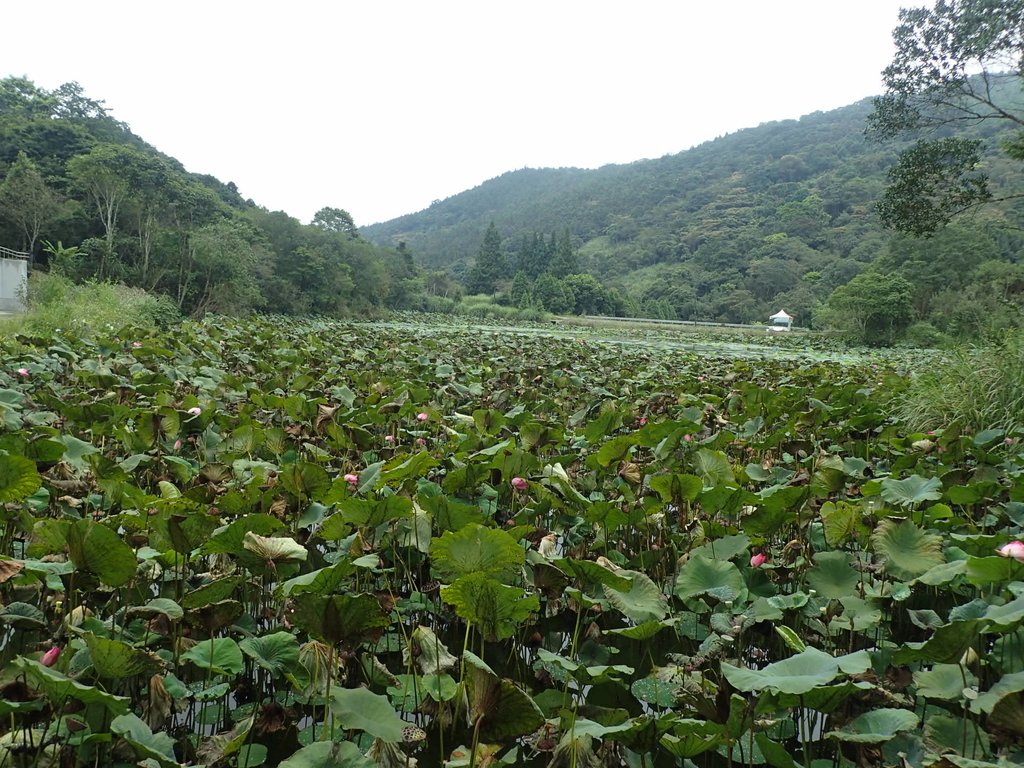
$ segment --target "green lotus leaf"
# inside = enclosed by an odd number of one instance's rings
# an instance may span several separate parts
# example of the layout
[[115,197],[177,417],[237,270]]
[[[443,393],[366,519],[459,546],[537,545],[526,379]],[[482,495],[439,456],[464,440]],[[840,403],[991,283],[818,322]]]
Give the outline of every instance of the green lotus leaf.
[[675,474],[653,475],[649,481],[650,487],[666,502],[676,502],[685,501],[691,503],[697,499],[704,487],[703,479],[694,475],[682,474]]
[[735,479],[729,459],[722,451],[712,450],[705,448],[700,448],[693,459],[694,463],[695,474],[701,478],[705,487],[711,487],[734,484]]
[[676,721],[671,732],[663,735],[660,741],[661,746],[672,755],[679,758],[691,758],[715,748],[725,739],[724,727],[720,724],[703,720],[681,718]]
[[57,706],[62,706],[70,699],[76,700],[84,704],[97,704],[106,708],[111,714],[120,715],[128,712],[131,700],[127,698],[109,694],[97,688],[80,683],[55,670],[24,657],[17,657],[11,663],[13,667],[26,674],[29,684],[42,692],[51,703]]
[[188,592],[182,596],[181,604],[184,609],[195,609],[204,607],[221,601],[232,595],[237,587],[243,583],[244,579],[239,576],[229,576],[217,579]]
[[292,578],[281,584],[280,589],[281,594],[285,596],[299,595],[305,593],[328,594],[342,591],[342,587],[350,582],[352,576],[356,571],[356,567],[346,560],[341,560],[336,564]]
[[14,601],[0,609],[0,623],[7,624],[21,631],[40,631],[47,629],[46,615],[36,606],[20,601]]
[[357,746],[352,742],[320,741],[301,748],[279,764],[278,768],[377,768],[376,764],[368,758],[364,757]]
[[307,549],[294,540],[288,537],[265,537],[253,532],[247,532],[243,539],[243,547],[265,561],[277,562],[290,560],[305,561],[308,555]]
[[376,635],[391,622],[375,597],[368,594],[344,595],[310,595],[298,600],[292,617],[294,624],[312,636],[329,644],[341,644],[349,648],[356,648],[364,641]]
[[958,664],[934,664],[930,670],[919,670],[913,673],[914,684],[917,688],[918,695],[931,699],[950,701],[958,701],[964,698],[965,689],[976,688],[978,681],[975,675],[969,670]]
[[439,578],[455,580],[459,577],[474,574],[493,578],[500,581],[514,577],[525,562],[525,554],[522,546],[506,532],[475,524],[471,524],[454,533],[446,532],[441,537],[432,540],[430,550],[434,570]]
[[175,742],[171,736],[163,732],[155,734],[146,723],[133,713],[127,713],[116,717],[111,721],[110,729],[113,734],[122,738],[134,749],[137,756],[143,759],[155,760],[163,768],[176,768],[180,765],[175,758],[174,750]]
[[32,460],[26,457],[17,455],[0,455],[0,503],[21,501],[31,496],[41,487],[42,481],[35,464]]
[[707,595],[721,601],[738,601],[746,598],[747,590],[742,574],[733,562],[713,560],[700,555],[689,558],[680,569],[676,579],[675,594],[683,600],[703,595]]
[[840,598],[854,594],[861,578],[850,562],[850,555],[843,551],[838,550],[817,553],[814,558],[816,565],[807,571],[807,584],[822,596],[831,599]]
[[938,711],[928,716],[924,728],[924,742],[932,753],[945,755],[958,753],[963,757],[976,760],[981,760],[991,753],[990,741],[987,733],[979,728],[969,724],[961,717],[955,717]]
[[554,561],[554,565],[583,584],[599,584],[623,591],[628,590],[631,586],[631,580],[619,572],[603,566],[592,560],[579,560],[568,558]]
[[330,710],[332,715],[344,729],[361,730],[376,738],[391,742],[399,742],[403,740],[403,728],[406,724],[398,715],[386,697],[375,694],[365,688],[342,688],[332,685],[330,693]]
[[284,524],[274,516],[260,513],[246,515],[219,529],[211,536],[202,548],[203,554],[231,554],[237,556],[247,553],[244,544],[247,534],[254,533],[261,536],[267,536],[284,528]]
[[163,662],[155,656],[119,640],[105,638],[90,632],[83,635],[89,650],[89,656],[92,666],[99,678],[117,680],[138,675],[150,675],[163,666]]
[[458,615],[466,621],[476,625],[485,639],[493,641],[512,637],[531,614],[539,611],[540,605],[537,595],[526,595],[522,588],[507,586],[481,573],[473,573],[458,579],[450,585],[441,589],[441,596],[444,601],[454,606]]
[[127,612],[129,616],[138,615],[148,617],[160,615],[165,616],[172,621],[180,620],[184,615],[184,611],[181,605],[170,599],[166,598],[154,598],[143,605],[130,607]]
[[326,470],[319,465],[308,462],[298,462],[284,465],[280,468],[279,476],[285,489],[294,496],[304,500],[315,499],[319,500],[331,486],[332,481]]
[[673,707],[679,694],[679,686],[653,676],[635,680],[630,687],[631,693],[639,700],[652,705],[660,709],[665,709]]
[[768,665],[761,669],[750,669],[723,663],[721,667],[723,673],[733,687],[741,691],[767,691],[794,694],[807,693],[816,687],[829,684],[840,672],[840,660],[811,646],[801,653]]
[[646,575],[637,571],[623,571],[618,574],[630,578],[631,583],[628,591],[621,591],[605,585],[603,591],[610,604],[631,620],[637,623],[664,619],[668,613],[667,600],[657,585]]
[[470,722],[481,725],[481,734],[484,738],[502,741],[533,732],[544,723],[545,718],[538,706],[526,692],[510,680],[500,679],[481,659],[467,650],[463,655]]
[[89,519],[81,519],[74,522],[68,530],[67,539],[69,558],[75,565],[78,570],[94,574],[103,583],[112,587],[118,587],[128,582],[135,575],[138,565],[135,553],[119,535],[106,526]]
[[826,543],[831,547],[840,547],[856,533],[860,525],[862,509],[856,505],[844,501],[833,502],[829,501],[823,504],[820,511]]
[[635,626],[606,630],[606,634],[616,635],[639,641],[646,641],[653,637],[664,629],[676,626],[679,620],[678,616],[663,620],[649,620]]
[[872,545],[876,554],[882,558],[886,572],[898,579],[909,580],[922,575],[943,562],[942,541],[939,536],[924,531],[909,519],[897,523],[891,518],[886,518],[880,522],[871,538]]
[[824,736],[846,742],[866,744],[875,744],[887,741],[900,732],[914,730],[919,727],[919,718],[914,712],[904,709],[880,708],[865,712],[840,729],[827,732]]
[[208,670],[216,674],[228,675],[239,674],[244,668],[242,653],[236,641],[231,638],[222,637],[205,640],[199,642],[180,656],[182,659],[190,662],[201,669]]
[[911,507],[927,501],[937,500],[942,497],[942,481],[937,477],[925,478],[917,475],[913,475],[902,480],[897,480],[891,477],[883,478],[881,482],[881,495],[883,499],[893,504],[905,507]]
[[295,636],[288,632],[281,631],[257,637],[244,638],[239,644],[240,650],[246,655],[276,678],[283,677],[286,673],[295,671],[300,667],[299,658],[299,645]]
[[751,544],[750,537],[743,533],[723,536],[707,542],[702,545],[691,550],[690,557],[698,555],[711,560],[731,560],[741,553],[747,553]]
[[400,457],[385,464],[380,477],[382,484],[399,483],[410,477],[422,477],[426,475],[429,469],[438,466],[438,461],[429,452],[424,450],[409,457]]

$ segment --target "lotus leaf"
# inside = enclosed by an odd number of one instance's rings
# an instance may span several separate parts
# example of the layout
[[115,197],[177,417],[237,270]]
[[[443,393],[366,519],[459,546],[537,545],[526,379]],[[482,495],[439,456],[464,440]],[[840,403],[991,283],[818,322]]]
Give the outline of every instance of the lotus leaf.
[[442,599],[455,607],[457,614],[466,621],[478,626],[485,639],[495,641],[513,636],[527,618],[539,610],[540,604],[537,595],[526,595],[522,589],[503,584],[480,573],[473,573],[462,577],[440,591]]
[[865,744],[875,744],[887,741],[900,732],[914,730],[919,727],[919,717],[913,712],[905,709],[881,708],[865,712],[840,729],[827,732],[824,736],[842,741]]
[[941,546],[941,539],[937,535],[926,532],[909,519],[897,523],[890,517],[881,522],[872,535],[871,540],[875,553],[883,558],[885,570],[897,579],[912,579],[922,575],[944,561]]
[[503,740],[533,732],[544,723],[544,716],[530,696],[512,681],[500,679],[481,659],[467,650],[463,655],[470,721],[481,725],[481,732],[488,739]]
[[676,579],[675,594],[683,600],[704,595],[707,595],[720,601],[740,601],[747,595],[747,589],[742,574],[733,562],[714,560],[698,555],[690,558],[682,567]]
[[506,532],[471,523],[455,533],[447,532],[432,541],[430,550],[436,572],[443,578],[455,578],[472,574],[491,577],[498,580],[510,578],[517,574],[525,561],[525,555],[521,546]]
[[332,685],[330,693],[330,711],[343,728],[362,730],[374,737],[391,742],[403,741],[403,723],[386,697],[375,694],[365,688],[342,688]]

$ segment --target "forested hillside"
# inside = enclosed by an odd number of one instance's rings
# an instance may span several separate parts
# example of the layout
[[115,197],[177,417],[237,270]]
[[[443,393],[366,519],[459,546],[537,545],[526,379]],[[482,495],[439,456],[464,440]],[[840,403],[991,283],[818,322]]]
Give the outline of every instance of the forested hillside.
[[325,206],[308,226],[282,212],[272,212],[241,196],[232,183],[187,171],[178,161],[155,150],[73,83],[46,92],[23,78],[0,79],[0,245],[32,252],[40,264],[61,270],[72,278],[110,279],[165,295],[183,313],[264,311],[345,315],[414,304],[422,283],[405,249],[374,246],[361,237],[350,216],[342,209]]
[[[953,335],[976,334],[988,325],[1012,322],[1003,299],[1024,292],[1019,206],[1005,204],[962,219],[929,239],[892,234],[881,227],[875,208],[887,184],[886,173],[909,142],[875,142],[864,137],[871,99],[840,109],[742,130],[672,156],[598,169],[526,169],[508,173],[416,213],[364,229],[367,238],[383,244],[404,241],[428,269],[444,269],[474,289],[503,290],[513,303],[538,301],[532,292],[541,276],[544,302],[553,290],[543,265],[555,258],[554,276],[578,285],[587,278],[567,274],[557,253],[572,250],[571,270],[594,276],[609,299],[584,306],[596,293],[593,285],[576,294],[576,310],[610,309],[651,316],[740,322],[761,321],[780,306],[788,309],[803,326],[853,309],[861,302],[883,297],[908,309],[900,324],[923,320]],[[1016,184],[1017,168],[998,152],[998,124],[984,123],[969,134],[984,139],[986,168],[997,190]],[[496,269],[484,270],[492,281],[480,280],[481,263],[495,258],[495,238],[486,246],[484,237],[492,221],[499,245]],[[834,291],[866,271],[872,276],[858,279],[827,308],[824,304]]]

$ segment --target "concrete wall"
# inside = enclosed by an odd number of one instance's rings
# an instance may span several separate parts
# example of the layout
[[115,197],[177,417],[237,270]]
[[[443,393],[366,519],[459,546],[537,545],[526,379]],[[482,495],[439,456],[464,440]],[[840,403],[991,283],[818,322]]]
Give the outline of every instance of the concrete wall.
[[9,312],[21,312],[25,310],[24,299],[27,286],[27,279],[28,261],[23,259],[5,258],[0,258],[0,311]]

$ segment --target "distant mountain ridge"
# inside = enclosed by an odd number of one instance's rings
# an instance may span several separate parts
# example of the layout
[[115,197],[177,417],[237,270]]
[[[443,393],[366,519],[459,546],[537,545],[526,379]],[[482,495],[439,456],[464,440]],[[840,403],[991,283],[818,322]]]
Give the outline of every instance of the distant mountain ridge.
[[[414,213],[361,229],[365,238],[385,246],[404,242],[418,264],[467,280],[491,221],[500,235],[510,282],[525,260],[524,250],[535,232],[552,240],[567,230],[575,248],[578,267],[625,296],[631,312],[688,319],[753,321],[784,306],[805,325],[830,292],[885,257],[898,266],[902,258],[891,250],[908,248],[908,239],[882,230],[874,208],[886,185],[886,172],[907,142],[874,143],[863,134],[873,99],[865,99],[842,108],[740,130],[676,154],[590,170],[571,168],[514,170]],[[1014,260],[1019,237],[995,234],[1007,211],[956,225],[985,241],[980,250],[993,259]],[[973,132],[991,147],[986,158],[995,181],[1012,174],[997,148],[998,128],[986,124]],[[931,240],[940,250],[946,234]]]

